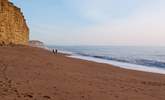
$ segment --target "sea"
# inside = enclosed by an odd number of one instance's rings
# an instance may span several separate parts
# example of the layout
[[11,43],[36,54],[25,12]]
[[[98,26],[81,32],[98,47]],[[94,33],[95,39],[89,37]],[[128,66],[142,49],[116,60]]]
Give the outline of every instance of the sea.
[[67,57],[69,57],[86,60],[100,63],[104,63],[114,65],[117,67],[134,70],[149,72],[156,73],[165,74],[165,47],[144,46],[48,46],[49,48],[54,49],[58,49],[59,52],[64,53],[71,54]]

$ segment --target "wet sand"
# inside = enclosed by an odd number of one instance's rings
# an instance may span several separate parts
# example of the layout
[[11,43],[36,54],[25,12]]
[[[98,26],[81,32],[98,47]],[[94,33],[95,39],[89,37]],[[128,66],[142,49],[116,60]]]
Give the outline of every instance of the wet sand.
[[57,54],[55,55],[51,52],[42,49],[22,46],[17,46],[13,47],[0,47],[0,100],[165,100],[165,75],[142,72],[123,69],[115,67],[111,65],[103,64],[81,60],[67,57],[61,54]]

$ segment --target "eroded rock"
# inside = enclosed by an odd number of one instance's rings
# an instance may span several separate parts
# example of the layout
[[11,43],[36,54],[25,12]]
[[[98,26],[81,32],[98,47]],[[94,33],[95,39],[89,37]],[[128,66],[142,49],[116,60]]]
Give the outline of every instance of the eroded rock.
[[7,0],[0,0],[0,43],[1,45],[5,44],[3,45],[14,44],[20,44],[27,45],[29,40],[29,30],[23,15],[20,9],[20,8],[17,7]]

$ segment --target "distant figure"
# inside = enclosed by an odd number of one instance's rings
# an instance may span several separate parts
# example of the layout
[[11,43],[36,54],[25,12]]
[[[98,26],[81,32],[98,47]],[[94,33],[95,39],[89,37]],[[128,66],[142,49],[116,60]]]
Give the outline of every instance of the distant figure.
[[56,49],[54,50],[53,48],[53,54],[57,54],[58,52],[58,50]]
[[55,51],[56,55],[58,52],[57,48]]
[[55,50],[53,48],[53,54],[55,54]]

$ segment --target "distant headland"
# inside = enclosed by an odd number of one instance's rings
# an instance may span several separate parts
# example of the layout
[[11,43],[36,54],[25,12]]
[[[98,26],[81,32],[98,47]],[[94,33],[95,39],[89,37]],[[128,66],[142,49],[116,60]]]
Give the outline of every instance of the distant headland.
[[20,8],[17,7],[12,3],[7,0],[0,0],[0,43],[1,45],[18,44],[27,45],[29,42],[29,29],[26,23],[26,21],[24,17],[22,12],[21,12]]

